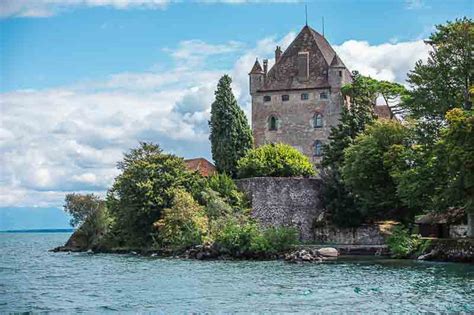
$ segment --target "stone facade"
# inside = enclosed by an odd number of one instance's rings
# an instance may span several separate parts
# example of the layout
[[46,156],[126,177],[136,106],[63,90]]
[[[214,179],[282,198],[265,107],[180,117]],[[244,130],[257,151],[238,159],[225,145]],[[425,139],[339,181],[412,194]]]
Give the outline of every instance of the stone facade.
[[380,225],[374,224],[369,224],[354,228],[341,228],[334,226],[328,226],[318,227],[314,229],[315,242],[319,244],[335,244],[358,245],[384,245],[385,241],[386,233],[382,230]]
[[300,240],[305,241],[313,241],[314,237],[313,232],[313,224],[315,220],[323,211],[319,197],[321,184],[321,180],[313,178],[288,178],[266,177],[236,180],[238,188],[245,192],[251,203],[252,207],[252,214],[263,226],[289,226],[296,227],[300,233]]
[[306,25],[283,54],[278,46],[275,52],[275,65],[267,72],[268,61],[264,61],[263,69],[257,59],[250,73],[250,93],[252,97],[252,126],[255,145],[259,146],[268,143],[285,143],[291,145],[307,156],[316,165],[321,161],[321,147],[327,140],[331,127],[337,125],[339,121],[341,108],[345,103],[341,93],[341,86],[351,81],[351,74],[324,37]]

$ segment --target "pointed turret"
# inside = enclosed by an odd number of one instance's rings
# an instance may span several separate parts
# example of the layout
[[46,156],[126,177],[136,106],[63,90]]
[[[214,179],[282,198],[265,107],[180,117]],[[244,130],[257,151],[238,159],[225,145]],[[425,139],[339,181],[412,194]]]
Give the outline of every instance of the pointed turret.
[[250,93],[251,95],[255,93],[255,92],[263,87],[265,74],[257,58],[249,74],[250,83],[249,85]]

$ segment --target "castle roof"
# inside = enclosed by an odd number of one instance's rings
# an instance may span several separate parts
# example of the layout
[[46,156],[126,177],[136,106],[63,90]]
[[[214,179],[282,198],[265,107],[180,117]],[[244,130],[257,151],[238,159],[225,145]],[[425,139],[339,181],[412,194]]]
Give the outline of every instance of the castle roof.
[[199,173],[201,175],[206,177],[214,175],[217,172],[215,166],[205,158],[194,158],[192,159],[188,159],[184,160],[186,166],[189,171],[195,171]]
[[[319,88],[326,88],[330,87],[328,80],[328,71],[330,66],[345,67],[341,60],[328,42],[323,36],[306,24],[293,41],[269,71],[266,77],[264,86],[261,90],[267,91],[276,90],[302,89]],[[309,76],[302,81],[298,76],[298,55],[302,52],[307,53],[309,62]]]
[[263,73],[263,70],[257,58],[256,60],[252,68],[252,69],[249,74],[259,74]]

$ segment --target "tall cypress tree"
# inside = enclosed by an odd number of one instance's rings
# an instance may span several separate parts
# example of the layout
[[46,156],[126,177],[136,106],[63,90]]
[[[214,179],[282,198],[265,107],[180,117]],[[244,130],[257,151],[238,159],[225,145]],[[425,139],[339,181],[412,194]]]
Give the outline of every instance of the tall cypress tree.
[[211,107],[211,118],[209,122],[212,154],[217,170],[228,174],[235,178],[236,172],[237,161],[246,154],[247,150],[251,149],[253,145],[253,139],[251,130],[245,115],[241,108],[238,105],[231,88],[231,79],[228,75],[224,75],[219,81],[215,93],[215,99]]

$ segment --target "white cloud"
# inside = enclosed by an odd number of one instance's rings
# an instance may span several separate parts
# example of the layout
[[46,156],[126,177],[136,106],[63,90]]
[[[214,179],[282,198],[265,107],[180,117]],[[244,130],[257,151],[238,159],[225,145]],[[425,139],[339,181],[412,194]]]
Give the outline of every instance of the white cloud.
[[427,7],[424,0],[405,0],[405,7],[410,10],[419,9]]
[[[248,114],[250,110],[250,98],[248,92],[248,74],[256,58],[268,58],[272,66],[276,44],[286,48],[296,35],[292,32],[280,38],[268,37],[251,44],[252,49],[244,49],[242,44],[231,42],[215,45],[195,40],[182,42],[174,49],[167,50],[176,58],[176,65],[171,68],[145,72],[112,74],[106,80],[41,90],[12,91],[0,95],[0,206],[61,206],[65,194],[70,191],[104,193],[117,174],[116,163],[128,149],[137,145],[139,141],[152,141],[159,144],[166,150],[185,157],[210,156],[210,148],[207,123],[217,81],[224,71],[232,75],[234,92],[240,104]],[[418,59],[427,57],[427,49],[421,41],[374,45],[361,41],[348,41],[335,47],[349,68],[377,78],[403,82],[406,73]],[[207,59],[215,54],[232,56],[236,61],[225,70],[207,65]],[[179,60],[193,60],[192,67],[187,63]]]
[[361,73],[377,79],[384,80],[395,81],[401,83],[405,82],[407,72],[413,68],[416,62],[420,59],[424,59],[428,56],[429,48],[422,40],[394,43],[386,43],[378,45],[371,45],[365,41],[349,40],[338,46],[334,46],[334,48],[349,69],[353,70],[357,70]]
[[83,7],[111,7],[117,9],[142,8],[153,9],[164,9],[169,2],[169,0],[2,0],[0,8],[0,17],[9,17],[13,16],[26,17],[46,17],[54,15],[59,11],[66,8]]

